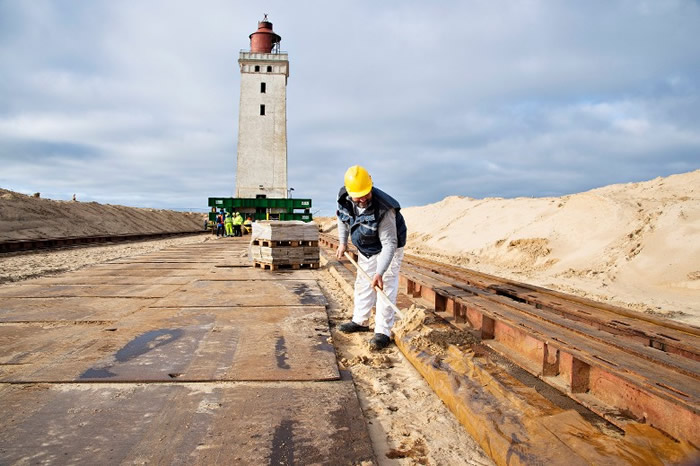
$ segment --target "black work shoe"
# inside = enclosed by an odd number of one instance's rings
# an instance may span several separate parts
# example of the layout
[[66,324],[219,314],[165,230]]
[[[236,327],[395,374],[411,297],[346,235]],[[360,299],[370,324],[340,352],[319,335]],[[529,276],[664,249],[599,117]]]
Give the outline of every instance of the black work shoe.
[[374,351],[380,350],[385,348],[391,343],[391,338],[381,333],[375,333],[374,337],[369,341],[370,349]]
[[339,330],[345,333],[366,332],[370,330],[368,326],[360,325],[352,321],[341,324],[338,328]]

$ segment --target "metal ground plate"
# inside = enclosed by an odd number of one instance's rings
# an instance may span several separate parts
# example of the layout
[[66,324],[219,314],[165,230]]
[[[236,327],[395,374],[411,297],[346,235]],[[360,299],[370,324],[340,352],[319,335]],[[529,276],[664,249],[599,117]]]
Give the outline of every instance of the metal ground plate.
[[58,463],[67,464],[284,464],[373,464],[374,456],[352,381],[337,381],[328,383],[119,384],[40,384],[0,388],[4,416],[0,416],[0,464]]
[[96,269],[107,268],[114,270],[145,269],[165,269],[169,270],[178,269],[184,269],[205,270],[215,265],[212,263],[207,263],[187,262],[183,263],[163,262],[139,261],[141,262],[113,262],[95,266]]
[[76,297],[54,298],[27,298],[5,297],[0,300],[0,322],[24,322],[81,321],[117,321],[127,315],[156,302],[156,299],[142,298],[94,298],[88,299]]
[[243,267],[214,267],[210,274],[206,275],[206,280],[315,280],[317,272],[313,270],[304,269],[294,270],[279,270],[277,271],[263,270],[259,268]]
[[371,444],[352,382],[341,379],[330,338],[324,297],[316,281],[316,274],[306,270],[280,273],[253,270],[247,256],[247,245],[242,241],[218,241],[214,244],[169,248],[150,255],[103,264],[25,284],[0,286],[0,451],[0,464],[48,463],[119,464],[125,463],[188,464],[374,464]]
[[192,276],[164,276],[166,277],[125,274],[119,276],[110,276],[109,278],[99,275],[81,275],[77,276],[72,274],[63,276],[50,277],[33,280],[26,284],[37,285],[103,285],[107,284],[112,285],[142,285],[146,283],[150,285],[183,285],[191,282],[195,280]]
[[166,296],[181,287],[178,285],[32,285],[16,285],[4,287],[0,289],[0,298],[9,297],[24,297],[28,298],[45,297],[130,297],[153,298],[161,298]]
[[325,306],[327,301],[315,280],[244,281],[222,281],[200,280],[183,287],[179,290],[158,301],[153,307],[219,307],[242,306],[252,307],[269,306],[291,306],[302,305]]
[[137,265],[126,267],[119,265],[114,265],[110,267],[95,267],[66,274],[62,274],[61,277],[103,277],[104,283],[109,283],[110,278],[123,277],[144,277],[143,283],[149,278],[186,277],[194,279],[199,274],[205,274],[209,272],[209,269],[157,269],[141,267],[142,263]]
[[90,381],[108,382],[254,380],[338,380],[339,374],[333,346],[327,341],[330,336],[325,308],[320,306],[290,307],[290,306],[265,308],[200,308],[143,310],[111,326],[79,325],[25,325],[0,326],[0,345],[6,353],[0,361],[0,382],[57,382]]

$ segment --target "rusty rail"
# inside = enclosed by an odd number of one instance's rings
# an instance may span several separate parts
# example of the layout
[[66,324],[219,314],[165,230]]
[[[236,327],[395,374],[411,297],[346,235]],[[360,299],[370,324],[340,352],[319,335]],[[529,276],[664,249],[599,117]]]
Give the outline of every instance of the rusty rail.
[[64,247],[86,246],[98,243],[106,243],[140,241],[192,235],[210,232],[203,230],[194,230],[196,231],[172,232],[148,233],[113,235],[103,235],[76,237],[42,238],[0,241],[0,254],[4,253],[25,252],[37,250],[66,248]]
[[[400,290],[430,308],[453,325],[476,335],[483,344],[622,429],[630,421],[647,423],[676,439],[700,446],[700,328],[637,313],[625,309],[466,269],[423,259],[405,254],[400,279]],[[330,235],[321,235],[321,245],[331,248],[337,246],[337,239]]]

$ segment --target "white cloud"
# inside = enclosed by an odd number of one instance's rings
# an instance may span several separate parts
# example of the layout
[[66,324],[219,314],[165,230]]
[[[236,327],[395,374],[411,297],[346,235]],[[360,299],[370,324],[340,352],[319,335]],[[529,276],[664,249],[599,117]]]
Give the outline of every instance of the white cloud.
[[646,2],[633,0],[578,2],[511,1],[501,2],[402,2],[393,4],[268,1],[259,6],[221,0],[198,3],[184,0],[61,2],[57,0],[0,1],[0,157],[3,162],[0,185],[68,195],[80,190],[85,198],[152,206],[205,205],[207,196],[233,193],[239,89],[238,50],[248,47],[248,36],[267,12],[290,55],[291,71],[288,87],[289,182],[298,197],[310,197],[329,214],[346,166],[361,162],[404,204],[425,204],[452,194],[475,196],[557,195],[615,182],[642,180],[700,166],[700,8],[695,1]]

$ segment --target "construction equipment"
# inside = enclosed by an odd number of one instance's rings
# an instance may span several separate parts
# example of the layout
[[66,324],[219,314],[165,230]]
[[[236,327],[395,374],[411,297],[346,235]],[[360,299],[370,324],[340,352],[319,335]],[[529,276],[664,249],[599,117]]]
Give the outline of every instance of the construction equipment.
[[251,217],[252,221],[267,220],[280,220],[284,221],[297,220],[308,222],[312,221],[313,217],[310,211],[312,204],[312,199],[304,199],[292,198],[288,199],[268,198],[255,198],[251,199],[243,198],[234,198],[210,197],[208,200],[208,205],[211,209],[209,216],[209,220],[215,220],[217,212],[222,209],[228,212],[239,212],[245,217]]

